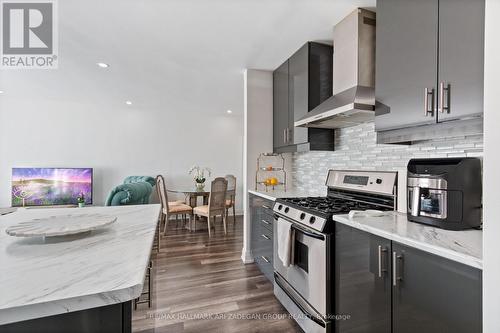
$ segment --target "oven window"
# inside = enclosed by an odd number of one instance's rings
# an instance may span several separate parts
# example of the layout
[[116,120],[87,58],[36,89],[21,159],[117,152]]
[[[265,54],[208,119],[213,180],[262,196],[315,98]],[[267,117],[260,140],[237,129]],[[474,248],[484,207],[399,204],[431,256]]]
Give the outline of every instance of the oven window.
[[307,273],[308,273],[308,247],[304,244],[297,240],[295,241],[294,252],[294,264],[302,269]]

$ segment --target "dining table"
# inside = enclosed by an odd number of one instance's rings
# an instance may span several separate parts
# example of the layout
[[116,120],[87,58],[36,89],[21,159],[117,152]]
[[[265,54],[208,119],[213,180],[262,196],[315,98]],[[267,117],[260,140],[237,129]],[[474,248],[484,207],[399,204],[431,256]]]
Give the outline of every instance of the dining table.
[[203,197],[203,205],[207,205],[209,200],[210,192],[203,188],[203,189],[196,188],[195,186],[173,186],[168,188],[167,187],[167,192],[180,194],[184,194],[185,198],[187,204],[194,208],[197,206],[198,197]]
[[[203,205],[208,205],[210,193],[210,191],[204,188],[200,189],[193,185],[189,186],[190,185],[181,185],[177,186],[172,186],[166,189],[169,193],[184,194],[186,203],[193,208],[198,207],[198,198],[201,197],[203,198]],[[200,216],[197,221],[196,228],[195,230],[192,230],[190,225],[186,224],[186,229],[193,231],[202,230],[206,230],[207,226],[206,219]]]

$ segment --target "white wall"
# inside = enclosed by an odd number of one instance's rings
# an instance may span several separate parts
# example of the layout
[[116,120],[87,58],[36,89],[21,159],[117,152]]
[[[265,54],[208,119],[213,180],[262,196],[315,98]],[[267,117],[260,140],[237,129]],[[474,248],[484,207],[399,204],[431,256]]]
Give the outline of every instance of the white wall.
[[242,258],[243,262],[248,263],[253,261],[250,249],[250,223],[248,213],[248,199],[247,190],[253,188],[255,183],[256,162],[260,152],[273,152],[273,81],[272,72],[259,70],[247,69],[244,73],[244,138],[243,171],[246,181],[244,185],[245,200],[244,205],[244,243],[242,251]]
[[233,173],[238,179],[237,210],[242,212],[242,156],[243,124],[241,114],[228,115],[222,109],[219,116],[205,115],[202,109],[198,112],[180,109],[142,109],[136,106],[118,105],[114,108],[105,108],[97,102],[85,104],[50,100],[37,101],[10,99],[4,95],[0,100],[0,206],[10,206],[10,180],[12,167],[58,166],[69,167],[94,167],[94,196],[96,204],[102,204],[111,188],[121,183],[127,175],[165,175],[168,185],[193,184],[193,179],[186,173],[193,164],[210,167],[214,173],[211,178]]
[[498,41],[498,34],[500,30],[500,22],[498,18],[500,11],[500,0],[486,0],[485,71],[485,132],[484,139],[485,143],[484,158],[484,196],[483,200],[484,208],[483,253],[484,258],[483,281],[483,332],[488,333],[500,332],[500,210],[499,206],[500,182],[500,156],[499,152],[500,136],[499,126],[500,122],[500,100],[498,96],[500,89],[499,76],[500,78],[500,64],[498,60],[500,53],[500,45]]

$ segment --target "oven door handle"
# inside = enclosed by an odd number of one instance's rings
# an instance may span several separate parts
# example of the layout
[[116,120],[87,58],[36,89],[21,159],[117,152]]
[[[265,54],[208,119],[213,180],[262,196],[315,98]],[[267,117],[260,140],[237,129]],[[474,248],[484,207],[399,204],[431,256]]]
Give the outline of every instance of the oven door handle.
[[294,229],[298,231],[304,235],[315,239],[322,240],[324,241],[325,239],[324,235],[318,234],[308,231],[303,228],[297,226],[293,224],[292,225],[292,229]]

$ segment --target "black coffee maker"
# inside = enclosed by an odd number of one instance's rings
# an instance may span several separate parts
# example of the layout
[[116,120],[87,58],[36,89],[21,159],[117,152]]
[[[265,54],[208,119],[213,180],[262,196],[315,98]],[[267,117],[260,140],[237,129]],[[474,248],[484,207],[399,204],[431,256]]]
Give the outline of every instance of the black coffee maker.
[[481,161],[476,158],[445,158],[443,159],[413,159],[409,161],[407,181],[408,193],[407,200],[408,220],[450,230],[460,230],[479,227],[481,223],[482,207],[482,182]]

